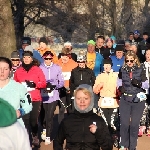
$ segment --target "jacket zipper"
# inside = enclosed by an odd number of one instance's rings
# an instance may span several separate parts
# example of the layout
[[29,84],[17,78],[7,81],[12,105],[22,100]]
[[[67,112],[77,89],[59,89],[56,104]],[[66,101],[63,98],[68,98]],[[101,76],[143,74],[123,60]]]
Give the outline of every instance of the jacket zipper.
[[84,117],[83,119],[83,132],[82,139],[82,143],[84,143]]
[[49,76],[48,75],[48,80],[50,80],[50,68],[48,68]]
[[81,74],[81,81],[82,79],[82,72]]

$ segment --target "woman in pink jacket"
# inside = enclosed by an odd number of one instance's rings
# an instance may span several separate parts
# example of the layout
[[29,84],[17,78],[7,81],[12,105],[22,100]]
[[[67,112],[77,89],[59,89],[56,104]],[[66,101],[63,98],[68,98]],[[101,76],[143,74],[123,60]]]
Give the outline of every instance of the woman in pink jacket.
[[14,76],[14,80],[23,84],[27,89],[27,90],[30,94],[31,95],[33,108],[30,114],[24,116],[23,119],[24,122],[27,129],[27,130],[29,129],[29,125],[31,126],[32,136],[33,139],[32,144],[35,146],[39,146],[39,140],[37,135],[38,131],[38,122],[37,122],[41,106],[41,102],[42,98],[41,99],[40,89],[45,88],[46,86],[46,82],[45,77],[42,71],[37,65],[37,64],[33,58],[33,53],[30,51],[25,51],[23,54],[23,58],[22,67],[18,68],[15,73]]

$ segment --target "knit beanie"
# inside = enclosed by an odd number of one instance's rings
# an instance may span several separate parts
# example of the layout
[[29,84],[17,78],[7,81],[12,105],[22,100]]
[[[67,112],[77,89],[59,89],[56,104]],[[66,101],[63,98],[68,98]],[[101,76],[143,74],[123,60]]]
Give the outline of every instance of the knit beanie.
[[64,47],[67,46],[72,46],[71,42],[68,41],[64,43]]
[[91,44],[95,46],[96,43],[92,40],[89,40],[87,44],[87,45]]
[[122,45],[116,45],[115,51],[124,51],[124,46]]
[[20,60],[19,52],[17,51],[13,51],[11,54],[11,58],[19,58]]
[[39,41],[39,43],[42,42],[46,44],[47,45],[48,45],[48,41],[47,41],[46,37],[41,37]]
[[1,98],[0,99],[0,127],[5,127],[9,126],[13,124],[17,121],[17,117],[15,109],[6,101]]
[[113,66],[112,60],[110,59],[104,59],[103,62],[103,64],[111,64],[109,65]]
[[29,46],[26,46],[24,50],[25,51],[29,51],[33,53],[33,48],[30,44]]
[[29,37],[23,37],[22,40],[22,45],[25,44],[31,45],[31,38]]

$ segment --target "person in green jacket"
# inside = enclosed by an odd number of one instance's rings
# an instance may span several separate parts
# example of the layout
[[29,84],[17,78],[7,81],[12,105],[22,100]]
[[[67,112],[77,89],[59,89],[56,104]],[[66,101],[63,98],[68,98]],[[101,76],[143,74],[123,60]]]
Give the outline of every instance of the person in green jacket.
[[18,121],[24,126],[24,124],[22,120],[22,116],[29,113],[32,109],[32,103],[30,95],[27,91],[27,89],[21,84],[9,78],[11,72],[12,66],[11,60],[5,57],[0,57],[0,98],[5,99],[6,99],[9,104],[13,106],[16,111]]

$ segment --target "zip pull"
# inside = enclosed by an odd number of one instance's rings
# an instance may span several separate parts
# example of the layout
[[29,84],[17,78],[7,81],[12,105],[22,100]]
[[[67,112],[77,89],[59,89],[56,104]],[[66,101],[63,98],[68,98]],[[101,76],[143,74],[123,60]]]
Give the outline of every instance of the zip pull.
[[81,74],[81,81],[82,79],[82,72]]

